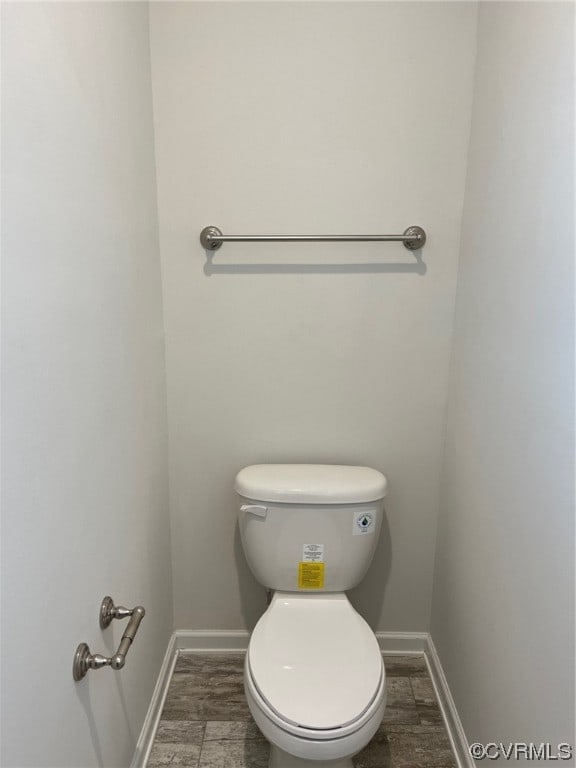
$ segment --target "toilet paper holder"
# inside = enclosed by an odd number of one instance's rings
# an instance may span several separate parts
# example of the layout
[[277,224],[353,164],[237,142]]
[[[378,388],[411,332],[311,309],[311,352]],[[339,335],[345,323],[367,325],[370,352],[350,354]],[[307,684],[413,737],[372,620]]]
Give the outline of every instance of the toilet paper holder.
[[86,643],[81,643],[77,648],[74,656],[73,669],[73,676],[75,681],[81,681],[90,669],[100,669],[105,666],[109,666],[116,670],[123,668],[127,654],[135,637],[140,624],[145,614],[145,609],[141,606],[137,606],[131,609],[127,609],[122,606],[115,606],[113,599],[109,596],[105,596],[101,604],[99,618],[100,627],[104,629],[108,627],[113,619],[121,619],[131,617],[129,622],[123,634],[116,654],[109,658],[97,653],[93,655]]

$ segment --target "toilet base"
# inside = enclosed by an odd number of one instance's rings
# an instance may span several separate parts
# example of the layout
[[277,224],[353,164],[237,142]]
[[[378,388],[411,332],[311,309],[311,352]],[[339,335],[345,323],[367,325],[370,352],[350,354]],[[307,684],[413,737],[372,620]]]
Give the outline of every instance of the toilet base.
[[269,768],[353,768],[353,763],[351,757],[340,759],[324,761],[325,760],[314,760],[299,758],[292,755],[271,744],[269,766]]

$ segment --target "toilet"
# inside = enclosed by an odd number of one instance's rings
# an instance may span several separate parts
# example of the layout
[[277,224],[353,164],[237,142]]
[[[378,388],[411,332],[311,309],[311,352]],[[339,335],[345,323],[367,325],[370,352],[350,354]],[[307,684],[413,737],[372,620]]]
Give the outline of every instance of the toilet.
[[385,670],[376,637],[364,619],[355,610],[344,593],[361,582],[372,559],[380,531],[387,484],[384,475],[369,467],[293,464],[264,464],[245,467],[236,476],[235,489],[239,497],[239,529],[246,559],[256,579],[273,593],[270,603],[251,635],[244,666],[244,687],[249,708],[258,726],[271,745],[269,768],[352,768],[352,757],[366,746],[383,720],[386,696]]

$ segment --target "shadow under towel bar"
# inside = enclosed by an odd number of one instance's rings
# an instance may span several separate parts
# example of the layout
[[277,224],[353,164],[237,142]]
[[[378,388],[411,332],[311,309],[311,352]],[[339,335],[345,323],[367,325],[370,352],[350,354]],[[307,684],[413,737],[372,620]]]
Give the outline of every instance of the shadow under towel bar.
[[426,233],[421,227],[417,226],[408,227],[403,234],[395,235],[263,235],[224,235],[220,229],[214,226],[206,226],[200,234],[200,242],[205,249],[211,251],[219,249],[224,242],[362,242],[385,241],[397,241],[402,242],[406,248],[413,251],[422,248],[426,241]]

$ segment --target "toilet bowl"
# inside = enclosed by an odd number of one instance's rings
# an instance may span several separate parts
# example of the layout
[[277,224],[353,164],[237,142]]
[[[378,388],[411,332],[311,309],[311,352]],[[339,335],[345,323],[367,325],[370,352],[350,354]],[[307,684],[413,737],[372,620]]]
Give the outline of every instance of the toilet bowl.
[[342,593],[315,596],[276,592],[267,611],[260,619],[252,635],[245,661],[244,686],[249,708],[259,728],[271,744],[270,768],[295,768],[301,766],[344,768],[352,765],[351,757],[364,748],[379,727],[384,713],[386,693],[384,667],[380,650],[373,632]]
[[269,606],[252,633],[245,661],[244,685],[248,706],[258,726],[271,745],[269,768],[352,768],[352,757],[366,746],[382,722],[386,698],[385,671],[379,645],[370,627],[350,603],[344,592],[360,583],[373,557],[382,521],[386,479],[379,471],[365,467],[326,465],[256,465],[240,470],[234,487],[240,497],[239,528],[246,559],[256,579],[274,594]]

